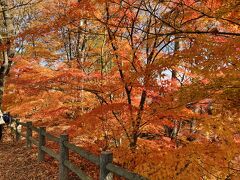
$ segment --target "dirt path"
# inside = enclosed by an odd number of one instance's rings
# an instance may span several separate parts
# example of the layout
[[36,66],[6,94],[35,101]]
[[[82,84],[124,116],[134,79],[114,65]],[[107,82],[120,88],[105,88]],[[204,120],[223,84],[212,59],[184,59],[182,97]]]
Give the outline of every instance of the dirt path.
[[13,142],[9,140],[7,141],[5,140],[4,142],[0,142],[0,180],[53,180],[58,179],[57,171],[58,173],[58,171],[56,166],[52,165],[52,163],[38,163],[37,160],[37,155],[34,150],[27,148],[26,147],[23,143],[19,143]]

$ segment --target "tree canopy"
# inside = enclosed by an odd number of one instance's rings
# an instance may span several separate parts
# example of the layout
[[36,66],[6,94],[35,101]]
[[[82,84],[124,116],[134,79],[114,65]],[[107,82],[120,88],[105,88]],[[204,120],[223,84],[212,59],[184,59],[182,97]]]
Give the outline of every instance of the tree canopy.
[[0,75],[0,93],[0,103],[3,109],[24,119],[33,119],[36,124],[51,127],[54,133],[68,132],[75,142],[93,151],[111,149],[116,155],[116,162],[151,179],[232,179],[240,177],[239,161],[240,95],[240,5],[238,0],[205,0],[201,1],[191,0],[97,0],[0,0],[1,10],[1,26],[0,49],[2,53]]

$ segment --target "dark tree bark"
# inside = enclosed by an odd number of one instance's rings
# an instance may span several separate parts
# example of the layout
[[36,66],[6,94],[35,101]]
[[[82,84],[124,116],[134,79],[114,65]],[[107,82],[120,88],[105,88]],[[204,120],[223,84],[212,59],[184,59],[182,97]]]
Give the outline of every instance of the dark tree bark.
[[13,43],[11,43],[14,33],[14,29],[12,19],[9,11],[9,7],[7,3],[7,0],[0,0],[0,4],[2,12],[2,15],[3,21],[1,25],[4,32],[1,32],[0,42],[0,46],[4,46],[6,48],[1,51],[2,55],[0,71],[0,108],[2,111],[2,100],[3,96],[5,79],[10,69],[12,63],[11,62],[11,58],[15,57],[14,56],[14,51],[11,44]]

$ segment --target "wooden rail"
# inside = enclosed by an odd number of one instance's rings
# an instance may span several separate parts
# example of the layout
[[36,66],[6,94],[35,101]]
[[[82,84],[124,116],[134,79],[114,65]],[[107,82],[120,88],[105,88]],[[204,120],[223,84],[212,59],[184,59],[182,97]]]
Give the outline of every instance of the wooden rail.
[[[59,162],[59,180],[67,180],[69,171],[74,172],[80,179],[85,180],[92,180],[93,178],[89,176],[76,165],[72,163],[69,159],[69,150],[73,151],[79,155],[83,158],[91,162],[99,167],[99,180],[113,180],[113,174],[123,177],[129,180],[147,180],[147,178],[132,172],[117,165],[113,163],[113,156],[112,152],[108,151],[101,152],[100,156],[97,156],[69,142],[68,135],[60,135],[60,137],[56,137],[51,134],[47,133],[45,127],[41,127],[37,128],[32,125],[32,122],[28,122],[24,123],[19,121],[19,119],[13,119],[16,125],[13,130],[15,131],[16,139],[19,140],[21,135],[26,138],[27,147],[32,147],[32,144],[38,147],[38,161],[40,162],[44,161],[45,153],[52,157]],[[59,153],[58,153],[51,149],[45,146],[46,144],[46,140],[49,140],[59,144],[60,149]],[[19,125],[26,127],[26,134],[21,133],[17,131]],[[38,133],[38,139],[34,139],[32,135],[33,131]]]

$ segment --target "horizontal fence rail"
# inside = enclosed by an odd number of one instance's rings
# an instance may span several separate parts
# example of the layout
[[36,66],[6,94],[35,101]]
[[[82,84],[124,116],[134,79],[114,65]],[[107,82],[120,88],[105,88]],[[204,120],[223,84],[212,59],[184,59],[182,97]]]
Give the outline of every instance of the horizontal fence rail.
[[[27,147],[32,147],[32,144],[38,147],[38,161],[40,162],[44,161],[45,154],[47,154],[59,162],[59,180],[68,180],[68,172],[71,171],[75,173],[80,179],[85,180],[92,180],[93,178],[89,176],[79,167],[69,160],[69,150],[76,153],[81,157],[89,161],[99,167],[99,180],[113,180],[113,174],[123,177],[129,180],[147,180],[147,178],[140,175],[132,172],[113,163],[113,156],[112,152],[107,151],[101,152],[100,157],[95,155],[88,151],[69,142],[68,135],[61,135],[59,138],[47,132],[46,131],[46,127],[34,127],[31,122],[24,123],[17,119],[13,119],[12,123],[16,125],[11,128],[15,131],[16,140],[19,140],[21,136],[26,138]],[[59,144],[60,153],[58,153],[48,147],[45,146],[47,140],[49,140]],[[19,125],[26,127],[26,133],[19,132],[18,129]],[[38,133],[38,139],[34,139],[32,135],[33,131]]]
[[68,143],[69,142],[64,142],[64,145],[68,148],[74,152],[78,154],[82,157],[93,163],[94,163],[94,164],[99,166],[100,164],[100,162],[99,157],[81,148],[76,146],[76,145]]

